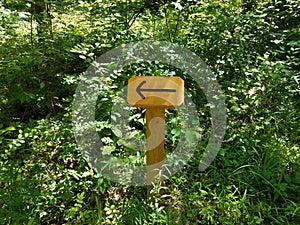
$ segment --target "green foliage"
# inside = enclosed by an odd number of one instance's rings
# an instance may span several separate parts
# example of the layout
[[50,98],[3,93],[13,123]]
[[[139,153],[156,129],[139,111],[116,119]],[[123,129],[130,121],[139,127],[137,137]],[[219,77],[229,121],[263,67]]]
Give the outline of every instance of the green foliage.
[[[300,224],[300,185],[299,108],[300,80],[299,1],[201,1],[189,0],[167,1],[119,1],[30,1],[8,0],[0,2],[0,209],[0,224]],[[96,108],[97,131],[104,145],[105,152],[130,163],[139,165],[144,163],[145,154],[134,150],[137,144],[132,139],[145,140],[145,111],[141,109],[131,109],[127,136],[120,140],[111,123],[113,102],[127,83],[128,78],[134,75],[181,76],[185,81],[186,92],[197,105],[200,126],[198,133],[183,128],[177,110],[167,110],[165,148],[167,153],[173,152],[178,142],[180,135],[184,134],[188,143],[193,143],[195,139],[201,137],[194,155],[183,169],[166,181],[165,186],[154,186],[147,199],[147,187],[130,187],[119,185],[99,176],[90,168],[76,147],[71,121],[71,105],[80,74],[100,55],[121,44],[141,40],[165,40],[185,46],[200,56],[215,73],[226,98],[228,121],[225,139],[217,159],[205,172],[199,173],[197,168],[209,137],[210,117],[205,96],[192,79],[175,68],[155,62],[151,63],[144,62],[133,64],[112,75],[99,95]],[[163,188],[163,195],[157,194]]]

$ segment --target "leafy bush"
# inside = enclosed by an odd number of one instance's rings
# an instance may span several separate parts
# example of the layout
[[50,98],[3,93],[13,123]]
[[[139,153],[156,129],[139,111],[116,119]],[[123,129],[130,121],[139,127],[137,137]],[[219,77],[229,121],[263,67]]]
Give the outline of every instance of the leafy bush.
[[[251,1],[247,2],[209,1],[105,1],[26,1],[8,0],[0,3],[0,32],[1,36],[0,57],[0,224],[7,224],[300,224],[300,198],[299,97],[300,88],[299,59],[300,44],[299,37],[299,1]],[[203,138],[187,165],[163,184],[154,186],[150,191],[145,187],[129,187],[114,183],[98,175],[89,166],[76,146],[71,120],[73,95],[81,73],[101,54],[121,44],[140,40],[164,40],[185,46],[200,56],[215,73],[226,98],[228,123],[225,138],[218,156],[205,172],[199,173],[198,167],[210,130],[210,117],[205,96],[193,80],[176,68],[158,63],[136,63],[111,76],[98,99],[96,108],[97,130],[104,143],[107,153],[136,164],[144,163],[144,154],[138,155],[133,145],[126,145],[118,137],[111,122],[113,102],[127,82],[132,75],[181,76],[185,81],[186,92],[197,105],[200,126],[198,134],[183,129],[177,110],[167,110],[165,148],[167,153],[172,152],[178,143],[180,134],[184,133],[192,143],[197,136]],[[145,110],[132,108],[127,139],[145,139]],[[34,8],[36,3],[44,3],[41,12]]]

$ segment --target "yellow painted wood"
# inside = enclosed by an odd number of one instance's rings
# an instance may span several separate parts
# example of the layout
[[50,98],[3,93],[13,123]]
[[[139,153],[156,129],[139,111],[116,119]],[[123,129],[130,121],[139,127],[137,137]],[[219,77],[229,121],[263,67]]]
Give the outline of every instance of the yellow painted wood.
[[147,173],[147,184],[149,185],[154,182],[155,183],[161,179],[160,174],[162,174],[162,166],[164,162],[164,148],[165,126],[165,108],[155,107],[157,108],[147,108],[146,113],[146,123],[147,145],[146,151]]
[[[135,76],[128,79],[128,84],[127,99],[129,104],[136,107],[140,107],[144,108],[155,107],[176,108],[182,105],[184,101],[184,81],[179,77],[169,77],[147,76]],[[162,89],[164,91],[158,91]]]
[[145,76],[134,76],[128,80],[127,100],[129,104],[135,107],[139,107],[146,108],[146,126],[147,142],[146,151],[147,173],[147,184],[150,185],[161,181],[162,180],[164,157],[165,109],[168,108],[176,108],[182,105],[184,101],[184,81],[179,77],[167,77]]

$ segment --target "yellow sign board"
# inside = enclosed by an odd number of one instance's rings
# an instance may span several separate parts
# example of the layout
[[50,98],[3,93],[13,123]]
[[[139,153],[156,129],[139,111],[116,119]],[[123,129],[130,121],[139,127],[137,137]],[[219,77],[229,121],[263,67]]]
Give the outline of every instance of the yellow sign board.
[[168,77],[146,76],[135,76],[129,79],[128,84],[127,100],[130,105],[137,107],[147,108],[154,107],[172,108],[176,108],[182,105],[184,101],[184,81],[179,77]]

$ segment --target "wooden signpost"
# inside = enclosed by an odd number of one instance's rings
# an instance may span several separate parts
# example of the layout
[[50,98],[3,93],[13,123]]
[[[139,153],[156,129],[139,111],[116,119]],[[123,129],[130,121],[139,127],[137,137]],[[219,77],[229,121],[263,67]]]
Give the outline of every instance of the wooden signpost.
[[128,84],[127,100],[129,104],[135,107],[139,107],[146,108],[146,128],[147,142],[146,151],[147,173],[147,184],[150,185],[158,179],[161,180],[160,174],[162,174],[162,166],[164,162],[164,145],[165,113],[165,108],[176,108],[181,106],[184,101],[184,81],[179,77],[167,77],[145,76],[136,76],[129,79]]

